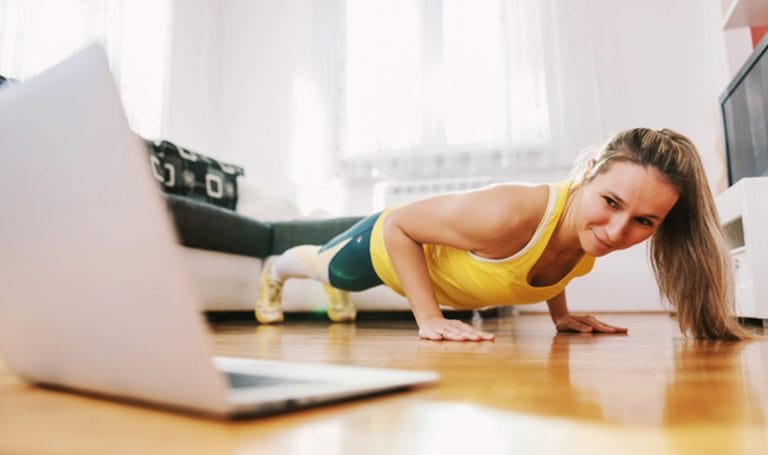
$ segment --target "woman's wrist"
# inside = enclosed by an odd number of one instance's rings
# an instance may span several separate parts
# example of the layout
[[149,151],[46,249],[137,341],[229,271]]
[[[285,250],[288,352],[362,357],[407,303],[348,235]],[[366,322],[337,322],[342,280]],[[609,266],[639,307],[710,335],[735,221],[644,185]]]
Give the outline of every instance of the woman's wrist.
[[418,325],[421,326],[425,322],[431,319],[436,319],[434,318],[443,319],[444,317],[442,312],[435,303],[434,308],[428,307],[427,308],[421,307],[413,303],[411,306],[414,317]]
[[436,319],[444,319],[443,313],[439,311],[436,313],[430,313],[425,315],[421,315],[414,312],[414,317],[418,326],[421,326],[428,321]]

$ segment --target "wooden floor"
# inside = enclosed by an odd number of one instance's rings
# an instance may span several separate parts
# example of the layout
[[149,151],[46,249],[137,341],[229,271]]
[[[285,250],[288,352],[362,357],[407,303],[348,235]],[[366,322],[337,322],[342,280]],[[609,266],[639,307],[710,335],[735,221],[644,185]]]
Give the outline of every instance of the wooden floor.
[[768,341],[738,343],[685,341],[671,316],[661,314],[603,315],[606,322],[629,326],[629,335],[555,334],[547,315],[521,315],[483,321],[483,327],[497,334],[497,341],[480,343],[434,342],[417,339],[414,323],[406,320],[369,320],[350,325],[313,321],[290,321],[282,326],[258,326],[254,323],[217,323],[212,327],[217,354],[226,355],[440,371],[443,377],[437,385],[249,421],[223,422],[36,388],[21,383],[0,364],[0,453],[309,453],[391,454],[514,453],[617,453],[768,454]]

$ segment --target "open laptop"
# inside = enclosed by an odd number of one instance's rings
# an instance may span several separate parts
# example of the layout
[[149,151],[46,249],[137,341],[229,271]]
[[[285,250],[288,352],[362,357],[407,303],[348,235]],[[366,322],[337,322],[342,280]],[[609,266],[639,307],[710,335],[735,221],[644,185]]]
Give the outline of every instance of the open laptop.
[[0,255],[0,351],[8,368],[30,382],[221,416],[233,416],[272,413],[335,400],[402,388],[439,379],[436,373],[318,364],[306,364],[214,356],[194,289],[182,262],[171,220],[150,169],[145,148],[129,128],[102,49],[93,44],[48,71],[23,83],[0,88]]

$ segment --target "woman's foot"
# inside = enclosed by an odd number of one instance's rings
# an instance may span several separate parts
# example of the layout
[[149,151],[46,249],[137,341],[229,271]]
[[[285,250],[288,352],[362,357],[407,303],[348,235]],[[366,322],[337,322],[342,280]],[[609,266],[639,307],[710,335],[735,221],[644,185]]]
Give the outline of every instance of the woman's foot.
[[325,292],[328,297],[327,313],[330,320],[336,322],[350,322],[355,320],[356,316],[356,310],[352,303],[350,302],[348,293],[344,291],[334,288],[328,285],[323,285]]
[[259,295],[255,307],[255,315],[257,320],[261,323],[266,324],[284,322],[284,316],[282,306],[282,290],[283,284],[272,278],[271,273],[271,266],[265,266],[260,274],[259,291]]

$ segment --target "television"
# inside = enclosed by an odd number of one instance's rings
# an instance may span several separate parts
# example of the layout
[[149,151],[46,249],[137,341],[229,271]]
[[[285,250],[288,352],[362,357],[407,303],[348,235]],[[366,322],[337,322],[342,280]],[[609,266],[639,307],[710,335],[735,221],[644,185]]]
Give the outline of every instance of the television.
[[727,161],[729,185],[732,185],[744,177],[768,176],[768,33],[756,47],[750,57],[741,68],[720,98],[725,135],[725,148]]

